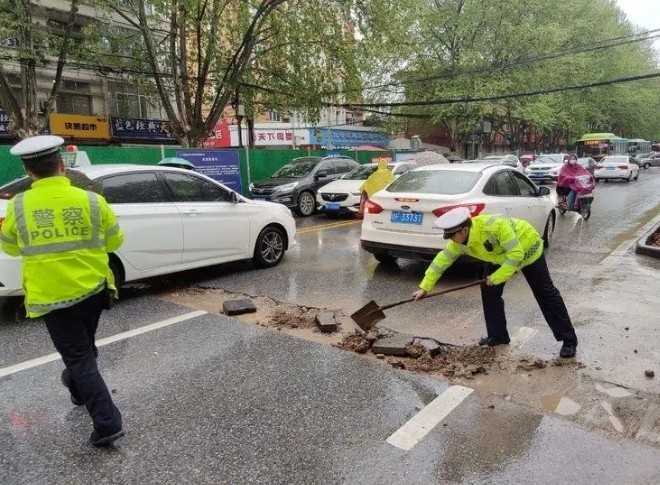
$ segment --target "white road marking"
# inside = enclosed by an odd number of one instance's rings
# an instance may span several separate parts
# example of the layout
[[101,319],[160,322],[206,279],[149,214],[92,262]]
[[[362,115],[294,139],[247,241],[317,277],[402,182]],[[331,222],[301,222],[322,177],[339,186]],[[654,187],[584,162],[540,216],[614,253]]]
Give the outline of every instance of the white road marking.
[[473,392],[473,389],[458,385],[451,386],[414,416],[400,428],[387,438],[386,442],[391,445],[406,451],[410,450],[418,443],[437,425],[447,416],[467,397]]
[[[100,347],[119,341],[159,329],[204,315],[208,312],[202,311],[195,311],[157,322],[97,340],[96,345]],[[11,366],[0,368],[0,378],[62,359],[58,353],[53,353],[47,355],[26,361]]]
[[574,415],[582,408],[579,404],[571,399],[566,397],[561,397],[561,398],[554,412],[563,416],[569,416]]
[[539,330],[527,327],[521,327],[511,339],[510,343],[511,347],[519,348],[521,347],[534,336],[535,336],[538,331]]

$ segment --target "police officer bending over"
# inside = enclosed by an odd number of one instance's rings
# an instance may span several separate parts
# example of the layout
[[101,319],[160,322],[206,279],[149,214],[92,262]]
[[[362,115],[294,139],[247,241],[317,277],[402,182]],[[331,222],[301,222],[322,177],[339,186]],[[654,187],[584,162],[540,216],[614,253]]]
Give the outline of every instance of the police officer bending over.
[[471,218],[468,208],[460,207],[451,210],[439,217],[434,225],[444,230],[444,238],[450,240],[445,249],[437,255],[427,270],[424,278],[414,296],[418,300],[430,292],[445,271],[463,254],[487,262],[491,272],[481,290],[482,300],[488,336],[482,339],[478,344],[493,346],[510,343],[502,296],[504,285],[516,272],[521,271],[526,279],[556,340],[564,342],[559,355],[565,358],[576,356],[577,338],[562,297],[552,282],[543,253],[543,240],[533,226],[526,221],[495,215],[481,215]]
[[95,193],[73,187],[65,175],[59,149],[65,140],[55,136],[38,136],[23,140],[11,149],[11,153],[22,158],[27,173],[34,181],[31,189],[14,197],[7,207],[6,219],[1,228],[0,237],[2,248],[9,255],[22,257],[23,286],[25,290],[25,306],[29,318],[43,317],[55,347],[61,355],[66,367],[62,374],[62,383],[69,389],[74,405],[85,405],[93,421],[94,429],[89,440],[95,447],[108,446],[123,435],[122,418],[97,367],[97,349],[95,345],[95,335],[101,313],[116,292],[107,254],[117,250],[123,242],[123,236],[112,211],[103,197]]

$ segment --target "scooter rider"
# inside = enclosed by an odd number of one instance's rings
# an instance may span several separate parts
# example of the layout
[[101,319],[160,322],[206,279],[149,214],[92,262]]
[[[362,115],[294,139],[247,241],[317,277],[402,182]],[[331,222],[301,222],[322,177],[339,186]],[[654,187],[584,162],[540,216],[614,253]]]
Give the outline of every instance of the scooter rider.
[[414,296],[418,301],[431,291],[446,270],[463,254],[485,262],[492,271],[481,288],[482,301],[488,336],[480,340],[479,344],[493,346],[510,343],[502,296],[505,283],[519,271],[523,273],[556,339],[563,342],[560,353],[561,357],[567,358],[575,356],[578,341],[562,297],[552,282],[543,253],[543,240],[533,226],[526,221],[497,215],[479,215],[472,218],[468,208],[461,207],[450,210],[435,221],[436,227],[444,230],[444,238],[450,240],[446,248],[437,255],[427,270],[424,278]]

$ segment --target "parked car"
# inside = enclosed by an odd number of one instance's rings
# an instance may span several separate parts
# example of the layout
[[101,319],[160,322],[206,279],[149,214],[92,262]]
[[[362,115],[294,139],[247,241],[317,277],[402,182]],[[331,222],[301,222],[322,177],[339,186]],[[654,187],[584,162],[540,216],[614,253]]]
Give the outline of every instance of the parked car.
[[[110,255],[110,267],[119,283],[238,260],[251,259],[260,267],[271,267],[277,265],[295,239],[296,230],[295,221],[290,210],[280,204],[250,200],[209,178],[187,170],[165,167],[137,165],[95,165],[77,168],[102,187],[103,193],[115,212],[125,236],[125,243],[117,252]],[[0,252],[0,296],[21,295],[20,260]],[[8,199],[30,186],[24,178],[1,187],[0,220],[4,217]]]
[[650,163],[649,165],[642,163],[642,160],[649,157],[654,152],[647,152],[643,153],[639,152],[637,153],[631,154],[630,157],[631,162],[636,164],[639,168],[643,168],[646,169],[650,167]]
[[543,235],[546,244],[550,244],[554,232],[556,216],[555,201],[549,188],[537,186],[519,171],[508,166],[499,164],[468,163],[417,168],[400,177],[384,190],[377,193],[366,202],[361,234],[361,246],[383,263],[393,262],[397,257],[428,260],[433,258],[446,244],[441,231],[434,226],[435,219],[453,208],[460,206],[467,207],[473,216],[483,213],[501,214],[527,220]]
[[645,169],[647,169],[653,166],[656,167],[660,166],[660,152],[652,152],[647,156],[639,159],[639,165]]
[[524,165],[516,155],[510,154],[504,155],[491,155],[483,157],[483,160],[490,162],[497,162],[508,165],[522,171],[524,170]]
[[639,179],[639,166],[631,161],[629,156],[625,155],[618,155],[614,156],[607,156],[600,160],[596,167],[594,175],[596,181],[603,180],[620,179],[628,182]]
[[[377,168],[377,164],[371,163],[359,166],[339,179],[329,183],[318,190],[317,197],[317,203],[321,211],[328,213],[336,213],[347,212],[358,213],[362,194],[360,191],[361,186],[365,181]],[[415,163],[407,161],[405,162],[395,162],[387,165],[392,171],[395,178],[397,178],[415,167]]]
[[564,162],[558,160],[558,157],[552,157],[544,155],[540,156],[528,166],[525,170],[526,175],[531,179],[537,182],[549,181],[553,181],[557,180],[559,172]]
[[250,185],[250,195],[253,200],[265,200],[280,203],[294,209],[300,216],[310,216],[316,211],[316,196],[319,188],[360,166],[357,162],[350,157],[338,156],[329,156],[327,157],[301,157],[295,159],[275,172],[270,178]]

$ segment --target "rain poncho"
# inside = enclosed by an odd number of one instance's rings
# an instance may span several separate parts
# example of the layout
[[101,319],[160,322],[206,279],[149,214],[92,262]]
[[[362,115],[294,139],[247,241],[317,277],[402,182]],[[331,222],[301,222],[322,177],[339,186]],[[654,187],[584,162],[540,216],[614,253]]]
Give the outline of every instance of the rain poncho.
[[372,195],[388,186],[394,179],[393,173],[388,166],[388,160],[379,160],[377,169],[362,185],[360,189],[361,192],[366,192],[368,197],[371,197]]
[[569,189],[579,195],[585,193],[592,192],[595,187],[595,181],[591,173],[578,163],[565,163],[562,167],[558,176],[557,187]]

